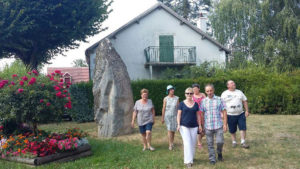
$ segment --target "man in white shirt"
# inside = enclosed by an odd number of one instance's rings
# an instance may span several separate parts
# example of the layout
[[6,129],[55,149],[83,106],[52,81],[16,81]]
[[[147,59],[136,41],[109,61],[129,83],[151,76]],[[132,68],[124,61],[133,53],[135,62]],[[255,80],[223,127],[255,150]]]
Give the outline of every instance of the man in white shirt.
[[[228,90],[224,91],[221,96],[226,105],[227,114],[229,131],[231,133],[232,143],[232,147],[236,147],[237,144],[236,139],[236,135],[237,127],[238,125],[241,135],[241,146],[244,148],[249,148],[249,144],[248,146],[245,141],[246,135],[246,119],[249,115],[248,105],[247,98],[242,91],[241,91],[237,89],[236,88],[235,82],[231,80],[228,81],[227,82],[227,86]],[[245,113],[243,110],[243,105],[245,109]]]

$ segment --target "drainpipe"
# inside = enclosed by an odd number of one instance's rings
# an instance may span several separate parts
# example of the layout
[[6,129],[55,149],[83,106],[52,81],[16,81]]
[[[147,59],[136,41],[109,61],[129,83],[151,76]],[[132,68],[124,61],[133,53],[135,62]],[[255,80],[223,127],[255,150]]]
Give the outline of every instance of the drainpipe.
[[150,74],[150,78],[152,81],[153,76],[152,78],[153,75],[152,74],[152,65],[149,66]]

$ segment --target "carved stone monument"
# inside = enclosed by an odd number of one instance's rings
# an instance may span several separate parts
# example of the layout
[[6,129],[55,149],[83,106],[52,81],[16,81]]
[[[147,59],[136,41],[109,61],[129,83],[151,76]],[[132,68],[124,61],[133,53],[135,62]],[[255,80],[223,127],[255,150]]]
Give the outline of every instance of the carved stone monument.
[[96,57],[93,82],[94,108],[95,114],[95,120],[98,125],[98,137],[110,137],[128,134],[134,130],[131,127],[131,120],[133,109],[133,96],[131,88],[130,79],[125,65],[121,58],[113,47],[108,39],[105,39],[100,42],[96,52]]

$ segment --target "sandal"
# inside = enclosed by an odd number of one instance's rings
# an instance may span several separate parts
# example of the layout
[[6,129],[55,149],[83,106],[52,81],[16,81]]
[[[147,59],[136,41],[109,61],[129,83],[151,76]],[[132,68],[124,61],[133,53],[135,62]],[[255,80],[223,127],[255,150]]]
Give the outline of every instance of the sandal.
[[156,149],[150,146],[148,149],[151,151],[154,151]]

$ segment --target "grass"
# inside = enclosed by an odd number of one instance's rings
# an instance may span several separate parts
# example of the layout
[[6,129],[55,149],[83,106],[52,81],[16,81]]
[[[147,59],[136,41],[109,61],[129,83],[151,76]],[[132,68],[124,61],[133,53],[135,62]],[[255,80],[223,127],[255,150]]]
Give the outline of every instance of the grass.
[[[197,150],[193,168],[212,168],[223,169],[227,168],[234,169],[246,168],[251,169],[258,168],[273,169],[282,168],[287,169],[300,168],[300,115],[291,116],[279,115],[251,115],[247,120],[248,133],[247,140],[251,147],[247,150],[239,147],[235,148],[231,147],[230,133],[225,133],[225,143],[223,152],[224,162],[220,162],[213,166],[209,164],[207,148],[206,143],[204,138],[204,149],[201,151]],[[56,169],[64,169],[85,168],[89,169],[104,168],[160,168],[184,168],[183,163],[183,159],[182,142],[180,134],[176,132],[175,145],[175,151],[168,151],[167,136],[166,127],[159,122],[160,117],[157,117],[155,125],[153,129],[153,145],[157,150],[153,152],[142,152],[142,147],[137,127],[134,134],[108,139],[97,139],[97,127],[95,123],[76,123],[68,122],[60,124],[41,125],[40,129],[55,131],[62,131],[67,128],[78,127],[86,131],[90,134],[89,140],[92,147],[93,152],[92,156],[80,159],[72,162],[62,163],[52,163],[35,168]],[[11,169],[24,168],[33,168],[26,165],[0,160],[0,168]]]

